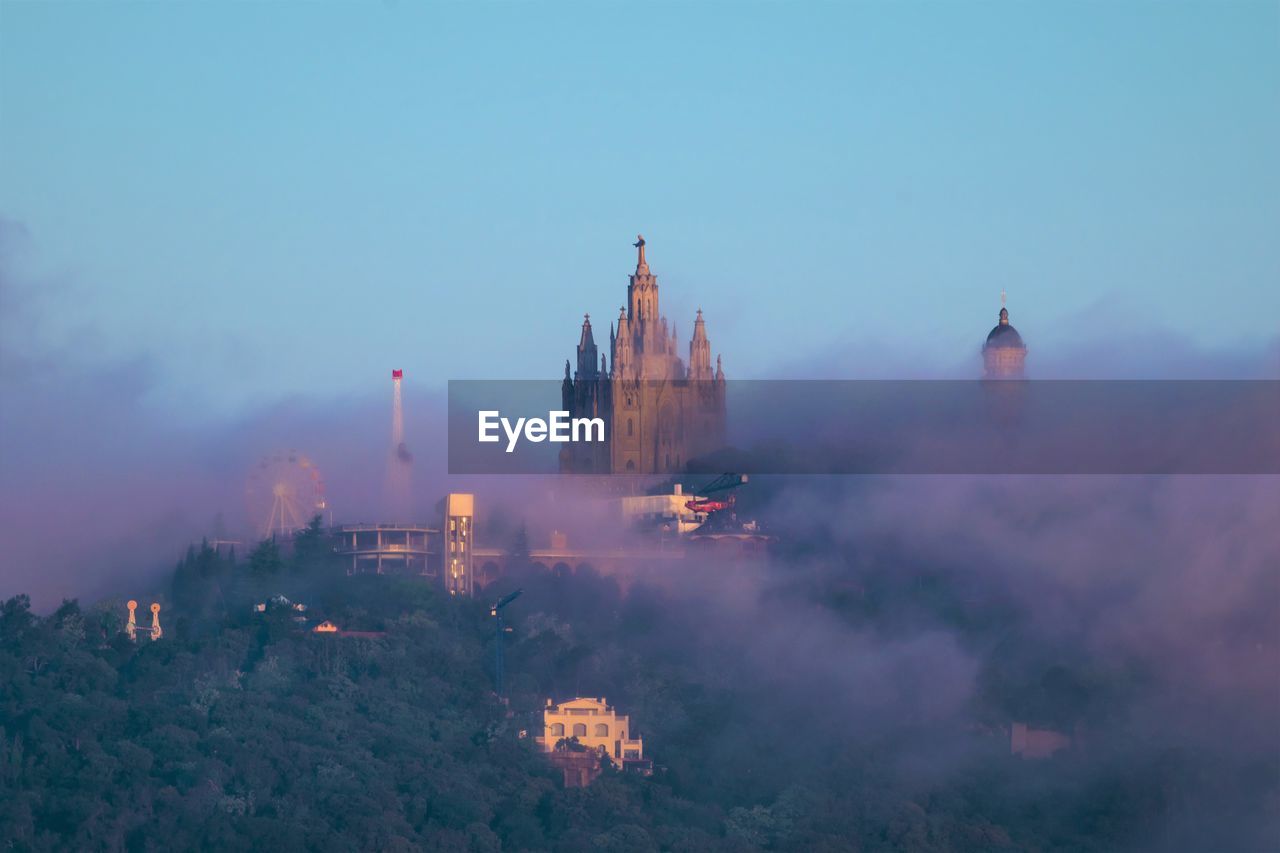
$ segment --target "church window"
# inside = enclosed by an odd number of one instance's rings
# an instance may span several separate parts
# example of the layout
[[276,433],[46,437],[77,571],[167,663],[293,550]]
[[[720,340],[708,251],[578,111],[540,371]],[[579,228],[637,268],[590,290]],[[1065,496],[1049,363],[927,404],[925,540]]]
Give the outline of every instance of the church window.
[[629,418],[627,422],[627,433],[628,437],[634,436],[634,423],[633,419]]
[[631,471],[635,471],[635,465],[634,460],[628,460],[626,464],[626,470]]

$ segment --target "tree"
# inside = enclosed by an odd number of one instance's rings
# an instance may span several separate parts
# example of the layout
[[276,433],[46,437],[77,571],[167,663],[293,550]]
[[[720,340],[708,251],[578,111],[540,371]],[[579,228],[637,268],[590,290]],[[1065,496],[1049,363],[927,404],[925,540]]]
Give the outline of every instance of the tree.
[[298,574],[314,574],[322,571],[327,565],[332,563],[332,550],[328,542],[328,535],[324,529],[321,516],[317,514],[311,520],[306,527],[294,533],[294,551],[290,566],[291,570]]
[[255,578],[268,578],[278,576],[283,569],[284,563],[277,544],[273,537],[261,541],[249,555],[249,571]]

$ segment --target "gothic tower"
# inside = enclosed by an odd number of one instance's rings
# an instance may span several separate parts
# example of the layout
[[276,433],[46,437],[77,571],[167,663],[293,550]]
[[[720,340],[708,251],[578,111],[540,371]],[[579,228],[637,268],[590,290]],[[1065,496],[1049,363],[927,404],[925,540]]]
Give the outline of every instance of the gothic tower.
[[713,379],[710,356],[710,345],[706,335],[704,321],[699,307],[695,319],[693,336],[689,346],[690,351],[689,362],[689,379],[702,381]]
[[600,357],[600,365],[588,318],[584,323],[578,346],[576,373],[566,364],[562,393],[564,407],[574,417],[604,417],[606,424],[606,441],[602,445],[568,446],[560,456],[561,471],[581,473],[665,473],[679,471],[693,457],[722,447],[724,435],[724,375],[718,357],[714,374],[711,367],[711,350],[701,309],[695,318],[693,335],[688,345],[689,367],[680,357],[677,335],[660,310],[658,281],[647,263],[644,238],[637,236],[637,265],[628,282],[627,301],[610,331],[609,358]]

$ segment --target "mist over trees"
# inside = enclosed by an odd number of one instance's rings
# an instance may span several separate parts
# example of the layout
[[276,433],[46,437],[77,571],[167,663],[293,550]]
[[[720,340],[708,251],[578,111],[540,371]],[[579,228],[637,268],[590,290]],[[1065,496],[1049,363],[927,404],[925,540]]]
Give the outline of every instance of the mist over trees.
[[[790,531],[767,564],[708,559],[650,571],[642,582],[534,564],[524,525],[510,525],[511,572],[476,600],[450,600],[422,580],[346,575],[314,525],[286,549],[265,542],[240,555],[194,545],[161,590],[164,640],[126,640],[123,602],[65,603],[48,616],[35,615],[22,595],[0,605],[0,833],[11,849],[658,850],[1152,851],[1263,850],[1276,838],[1280,785],[1274,684],[1276,563],[1262,508],[1276,484],[1214,481],[1010,486],[988,482],[902,483],[762,481],[742,497],[742,508]],[[520,732],[539,733],[542,702],[580,695],[604,697],[630,717],[657,769],[652,779],[607,772],[587,789],[567,789]],[[525,592],[506,612],[509,712],[492,697],[493,626],[486,604],[518,586]],[[1072,747],[1040,762],[1010,755],[1010,726],[1016,721],[1070,735]],[[323,618],[370,638],[310,634],[276,595],[307,606],[308,627]]]

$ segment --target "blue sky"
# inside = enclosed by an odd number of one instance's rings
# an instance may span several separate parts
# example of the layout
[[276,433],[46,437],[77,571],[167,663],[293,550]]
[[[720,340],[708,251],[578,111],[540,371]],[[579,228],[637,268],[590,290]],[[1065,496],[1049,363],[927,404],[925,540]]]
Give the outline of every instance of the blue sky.
[[976,370],[976,348],[996,317],[1001,289],[1035,356],[1136,327],[1212,352],[1274,341],[1280,309],[1280,9],[1274,2],[592,5],[361,3],[0,3],[0,216],[23,232],[20,279],[35,285],[42,345],[87,363],[141,357],[152,360],[155,402],[225,416],[285,396],[340,397],[383,387],[392,366],[425,385],[462,377],[557,377],[589,310],[601,337],[623,301],[635,233],[643,230],[668,314],[687,336],[699,305],[731,378],[798,375],[815,362],[857,376],[876,360]]

